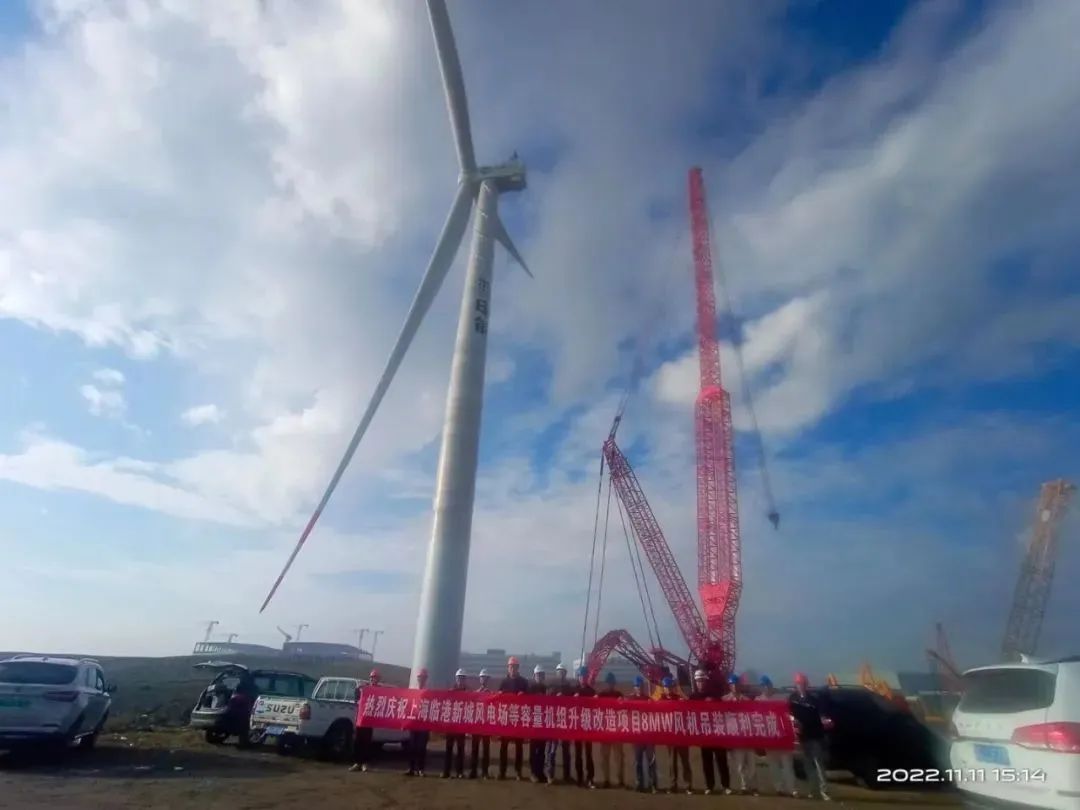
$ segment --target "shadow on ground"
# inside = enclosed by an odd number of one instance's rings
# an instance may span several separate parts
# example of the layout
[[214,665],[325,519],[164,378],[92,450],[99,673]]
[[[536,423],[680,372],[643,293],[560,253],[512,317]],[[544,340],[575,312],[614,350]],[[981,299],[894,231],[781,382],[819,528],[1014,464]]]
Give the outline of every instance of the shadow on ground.
[[54,775],[66,778],[108,778],[131,779],[143,776],[155,779],[206,776],[229,778],[253,778],[292,773],[298,766],[289,759],[272,754],[240,752],[228,747],[198,749],[143,748],[120,744],[101,743],[94,751],[71,750],[63,752],[53,752],[42,750],[24,750],[0,756],[0,774],[17,774]]

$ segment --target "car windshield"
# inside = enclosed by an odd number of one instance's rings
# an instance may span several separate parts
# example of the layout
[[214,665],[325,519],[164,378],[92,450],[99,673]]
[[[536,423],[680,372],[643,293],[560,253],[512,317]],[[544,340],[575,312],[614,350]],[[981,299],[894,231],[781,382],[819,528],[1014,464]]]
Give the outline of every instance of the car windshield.
[[78,671],[77,667],[71,665],[41,662],[25,661],[0,662],[0,683],[28,684],[39,685],[66,685],[71,683],[75,680]]

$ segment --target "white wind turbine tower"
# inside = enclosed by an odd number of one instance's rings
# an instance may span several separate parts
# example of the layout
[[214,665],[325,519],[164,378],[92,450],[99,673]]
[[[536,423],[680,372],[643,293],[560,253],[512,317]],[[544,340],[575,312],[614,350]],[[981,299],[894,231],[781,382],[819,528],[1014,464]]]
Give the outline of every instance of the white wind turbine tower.
[[434,520],[422,589],[412,669],[415,674],[421,667],[429,669],[433,688],[450,684],[460,653],[483,396],[488,324],[491,312],[493,242],[498,241],[528,273],[528,269],[497,214],[500,193],[525,189],[526,169],[517,156],[502,164],[480,167],[476,163],[461,68],[444,0],[428,0],[427,4],[453,130],[460,171],[457,193],[403,326],[365,412],[327,488],[282,571],[259,611],[265,610],[319,518],[369,426],[407,350],[453,262],[475,204],[476,214],[453,357],[434,500]]

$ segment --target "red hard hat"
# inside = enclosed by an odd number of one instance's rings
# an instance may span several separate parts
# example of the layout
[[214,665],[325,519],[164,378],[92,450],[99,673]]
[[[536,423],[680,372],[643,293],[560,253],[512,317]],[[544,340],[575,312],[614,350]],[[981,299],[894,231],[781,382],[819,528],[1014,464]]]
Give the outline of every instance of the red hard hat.
[[515,665],[519,665],[519,662],[517,658],[513,656],[511,656],[508,660],[507,664],[508,666]]
[[369,679],[374,680],[381,678],[379,671],[377,669],[373,669],[369,675]]
[[797,684],[809,685],[809,680],[806,674],[801,672],[797,672],[794,676],[794,682]]

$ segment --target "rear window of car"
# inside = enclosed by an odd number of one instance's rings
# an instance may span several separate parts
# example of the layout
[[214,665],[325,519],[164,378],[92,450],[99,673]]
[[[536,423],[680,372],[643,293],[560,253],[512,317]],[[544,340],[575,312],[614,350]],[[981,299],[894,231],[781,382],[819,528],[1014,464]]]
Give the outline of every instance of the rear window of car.
[[258,673],[253,678],[256,694],[263,695],[271,695],[281,697],[310,697],[313,689],[317,682],[312,680],[293,675],[269,673]]
[[964,676],[965,693],[958,706],[961,711],[973,713],[1012,713],[1046,708],[1053,704],[1057,678],[1053,673],[1037,669],[1011,668],[978,670]]
[[76,678],[78,671],[77,667],[69,665],[41,662],[16,661],[12,662],[0,662],[0,682],[7,683],[43,685],[64,685],[71,684]]

